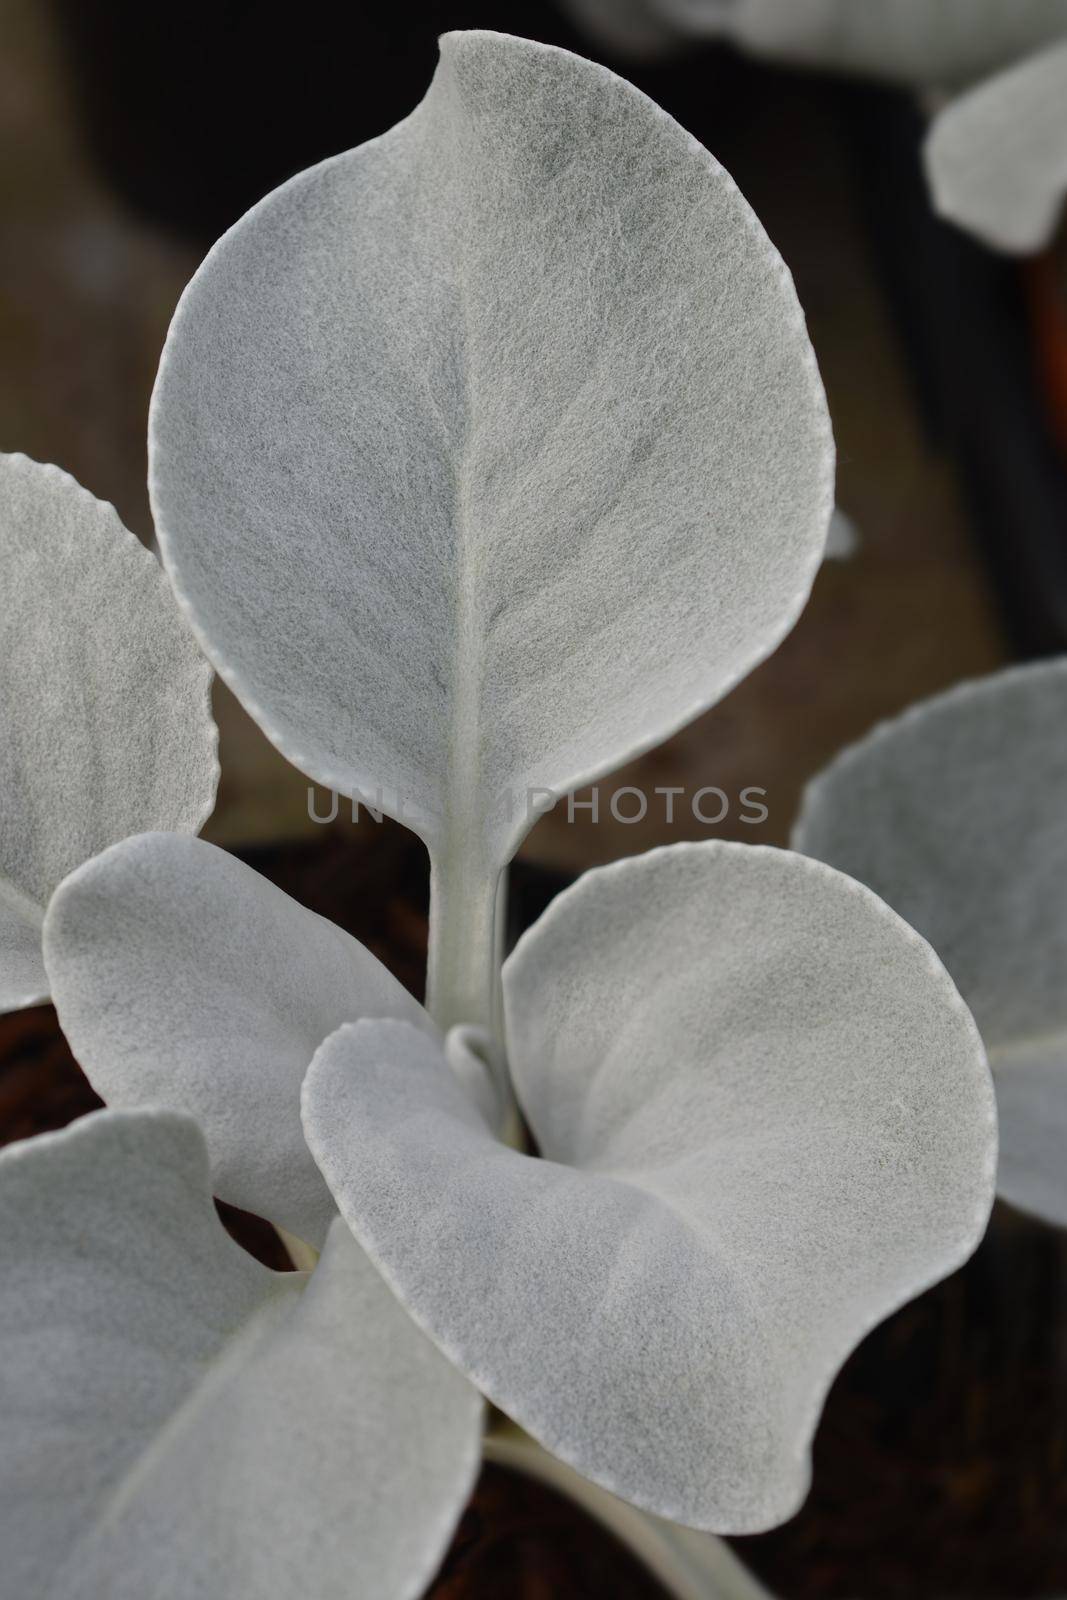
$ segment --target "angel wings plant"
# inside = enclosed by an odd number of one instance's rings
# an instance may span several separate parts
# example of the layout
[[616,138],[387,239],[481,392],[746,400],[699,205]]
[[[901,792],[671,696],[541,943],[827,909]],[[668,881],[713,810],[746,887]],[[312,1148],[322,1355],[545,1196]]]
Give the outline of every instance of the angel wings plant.
[[[527,40],[450,34],[426,100],[391,133],[298,176],[256,207],[212,251],[183,298],[166,345],[150,417],[151,490],[164,568],[205,652],[281,750],[309,775],[414,822],[432,858],[431,949],[425,1010],[361,946],[195,835],[215,773],[202,674],[130,536],[55,469],[9,461],[8,542],[77,664],[77,683],[24,641],[11,695],[4,912],[28,950],[40,925],[24,906],[49,895],[42,955],[64,1031],[110,1109],[0,1158],[0,1308],[6,1387],[1,1507],[19,1593],[77,1597],[417,1596],[439,1563],[476,1471],[486,1396],[552,1458],[630,1505],[615,1516],[637,1542],[670,1541],[664,1518],[696,1530],[752,1531],[791,1515],[807,1488],[809,1443],[833,1372],[872,1323],[963,1261],[981,1236],[991,1200],[996,1136],[988,1069],[974,1022],[932,949],[864,886],[801,855],[721,843],[681,846],[586,874],[498,966],[500,886],[522,824],[502,801],[528,787],[562,793],[654,743],[720,697],[775,647],[803,607],[831,514],[832,447],[823,395],[788,272],[723,169],[657,107],[609,71]],[[286,1230],[309,1273],[269,1274],[220,1232],[211,1193],[263,1214]],[[713,1542],[692,1540],[660,1567],[702,1582],[738,1582]],[[114,804],[104,780],[118,762],[142,782],[136,805]],[[74,833],[57,798],[77,792],[97,822]],[[44,683],[45,726],[31,736],[25,685]],[[138,583],[149,592],[132,638],[125,610]],[[98,720],[107,756],[78,735],[85,715]]]

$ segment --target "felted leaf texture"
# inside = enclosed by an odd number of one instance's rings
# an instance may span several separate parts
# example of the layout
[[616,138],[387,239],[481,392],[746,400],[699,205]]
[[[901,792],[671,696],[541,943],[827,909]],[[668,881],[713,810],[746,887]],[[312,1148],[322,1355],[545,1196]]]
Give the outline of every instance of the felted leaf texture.
[[5,1151],[0,1158],[0,1389],[4,1422],[0,1490],[5,1594],[59,1600],[186,1600],[195,1594],[254,1600],[306,1593],[320,1600],[415,1600],[438,1565],[471,1486],[479,1455],[481,1404],[474,1391],[417,1329],[340,1223],[313,1275],[270,1273],[223,1232],[210,1200],[206,1149],[193,1121],[169,1112],[107,1112]]
[[1034,55],[956,99],[934,119],[925,148],[925,163],[938,213],[963,226],[996,249],[1018,253],[1037,252],[1051,240],[1059,218],[1067,182],[1067,42]]
[[987,1066],[974,1023],[932,950],[869,891],[836,872],[787,852],[721,843],[678,846],[586,874],[524,937],[504,968],[509,1050],[516,1090],[541,1158],[500,1145],[427,1036],[400,1022],[366,1020],[338,1031],[318,1051],[303,1090],[305,1132],[346,1220],[418,1322],[486,1394],[554,1454],[613,1493],[677,1522],[721,1532],[753,1532],[789,1517],[807,1491],[809,1444],[827,1387],[848,1352],[878,1319],[962,1263],[983,1233],[992,1197],[996,1123]]
[[231,855],[201,840],[150,833],[124,841],[84,865],[63,883],[50,904],[44,930],[45,958],[60,1023],[94,1087],[110,1105],[131,1108],[156,1105],[194,1114],[208,1138],[216,1193],[233,1204],[267,1217],[319,1247],[337,1210],[302,1137],[299,1112],[300,1085],[318,1044],[342,1023],[366,1015],[404,1018],[427,1029],[432,1026],[419,1004],[363,946],[335,925],[307,910]]
[[811,66],[853,72],[919,85],[963,84],[1067,35],[1067,0],[882,0],[701,0],[569,0],[569,8],[592,28],[623,48],[640,52],[667,46],[671,40],[722,37],[756,53]]
[[176,591],[217,668],[282,752],[306,773],[346,794],[358,793],[420,831],[430,848],[438,897],[480,894],[483,905],[463,920],[482,967],[444,1022],[482,1022],[495,878],[530,824],[530,791],[565,792],[654,744],[721,697],[776,646],[800,613],[819,563],[832,506],[832,443],[822,389],[789,273],[719,163],[649,99],[606,69],[560,50],[498,33],[446,34],[433,84],[413,114],[384,136],[301,174],[264,199],[215,246],[183,295],[164,350],[150,421],[151,488],[161,548]]
[[862,879],[897,910],[936,947],[975,1016],[989,1053],[1000,1112],[999,1192],[1015,1205],[1067,1226],[1067,658],[993,674],[920,704],[845,751],[809,785],[794,833],[796,847]]
[[211,812],[217,779],[216,731],[209,712],[210,671],[179,613],[158,562],[122,524],[111,506],[97,500],[58,467],[37,464],[22,455],[0,455],[0,564],[6,596],[0,612],[0,794],[0,1010],[33,1004],[49,997],[40,944],[44,909],[55,885],[80,862],[127,834],[153,827],[195,834]]

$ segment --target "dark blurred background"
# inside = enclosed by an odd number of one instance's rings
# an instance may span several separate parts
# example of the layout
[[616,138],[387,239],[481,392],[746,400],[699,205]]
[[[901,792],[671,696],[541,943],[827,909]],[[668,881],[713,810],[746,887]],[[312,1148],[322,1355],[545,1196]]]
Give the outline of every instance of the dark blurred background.
[[[721,836],[786,843],[801,785],[838,749],[911,702],[1010,659],[1067,649],[1067,303],[1062,243],[1025,265],[994,256],[931,216],[919,166],[922,108],[906,91],[760,65],[723,48],[695,47],[650,63],[616,60],[551,5],[343,4],[197,0],[147,7],[125,0],[0,0],[0,349],[0,447],[61,464],[150,540],[144,449],[148,398],[166,327],[180,291],[211,241],[267,190],[309,163],[381,132],[409,111],[429,84],[441,30],[472,25],[504,28],[601,58],[646,89],[730,169],[793,271],[827,388],[839,451],[838,501],[859,532],[854,555],[825,565],[806,613],[779,652],[715,710],[600,788],[603,799],[622,783],[764,788],[769,817],[760,828],[741,824],[736,806],[715,831]],[[879,1329],[852,1360],[835,1388],[816,1450],[816,1489],[801,1515],[777,1533],[737,1544],[782,1596],[1046,1596],[1067,1593],[1067,1275],[1062,1237],[999,1207],[989,1238],[969,1268]],[[425,936],[425,869],[420,846],[395,826],[310,824],[306,787],[220,690],[224,783],[209,834],[366,940],[413,988],[419,988]],[[488,1595],[649,1597],[658,1592],[575,1512],[490,1470],[434,1593],[438,1600]],[[7,1020],[0,1041],[0,1134],[10,1139],[66,1120],[93,1103],[46,1007]],[[635,826],[613,822],[603,803],[598,826],[555,812],[536,827],[514,876],[514,919],[527,922],[566,876],[596,862],[707,831],[682,812],[673,827],[653,812]]]

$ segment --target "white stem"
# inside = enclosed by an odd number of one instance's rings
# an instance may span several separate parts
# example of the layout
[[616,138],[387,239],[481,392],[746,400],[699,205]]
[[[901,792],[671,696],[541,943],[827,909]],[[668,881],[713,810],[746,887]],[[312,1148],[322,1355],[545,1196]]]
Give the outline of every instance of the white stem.
[[503,873],[471,860],[462,850],[449,850],[431,857],[429,946],[426,1008],[443,1033],[459,1023],[485,1028],[498,1042],[501,1038],[499,976],[503,915]]
[[772,1596],[718,1537],[682,1527],[628,1505],[586,1479],[546,1451],[514,1424],[504,1421],[485,1437],[485,1459],[491,1462],[521,1472],[557,1490],[583,1508],[621,1541],[642,1563],[675,1600],[772,1600]]

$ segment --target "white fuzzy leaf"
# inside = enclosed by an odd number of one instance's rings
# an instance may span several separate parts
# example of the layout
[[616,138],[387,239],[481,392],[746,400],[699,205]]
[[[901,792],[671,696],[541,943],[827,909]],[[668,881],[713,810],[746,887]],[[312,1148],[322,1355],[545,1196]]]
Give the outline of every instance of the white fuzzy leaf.
[[1006,1198],[1051,1220],[1067,1223],[1067,658],[1001,672],[922,703],[845,752],[810,784],[793,838],[797,847],[867,882],[936,947],[976,1018],[989,1052],[1001,1116],[1001,1162],[997,1186]]
[[1067,185],[1067,45],[1048,49],[1001,73],[953,102],[934,119],[925,146],[925,161],[936,208],[940,214],[968,229],[994,248],[1015,253],[1031,253],[1044,247],[1054,235]]
[[809,1443],[828,1384],[851,1348],[878,1319],[964,1261],[982,1234],[992,1197],[996,1126],[988,1072],[974,1023],[930,948],[860,884],[790,853],[722,843],[677,847],[585,875],[521,942],[505,968],[509,1050],[517,1092],[544,1160],[499,1145],[429,1039],[402,1023],[364,1022],[338,1031],[318,1052],[304,1087],[304,1129],[347,1221],[420,1324],[494,1401],[553,1452],[599,1484],[659,1515],[714,1531],[755,1532],[792,1514],[807,1488]]
[[213,662],[281,750],[308,774],[345,793],[359,792],[422,832],[441,881],[492,879],[527,829],[529,791],[570,789],[656,743],[723,695],[776,646],[798,616],[819,563],[832,504],[832,445],[822,389],[789,274],[731,180],[706,151],[642,94],[603,68],[559,50],[495,33],[446,34],[431,90],[411,116],[383,137],[301,174],[257,205],[214,248],[185,293],[168,337],[151,413],[151,482],[163,559]]
[[223,1232],[211,1205],[204,1141],[191,1120],[165,1112],[104,1112],[0,1155],[0,1389],[5,1428],[0,1453],[0,1514],[6,1594],[63,1600],[188,1600],[195,1595],[260,1600],[307,1593],[317,1600],[416,1600],[440,1560],[477,1468],[481,1404],[474,1390],[419,1333],[340,1222],[314,1275],[272,1273],[251,1259]]
[[5,597],[0,613],[0,802],[0,1010],[36,1003],[49,995],[40,949],[41,923],[50,893],[63,876],[88,857],[126,835],[151,827],[196,833],[212,809],[217,778],[216,734],[209,710],[210,671],[182,619],[158,563],[124,527],[111,506],[97,500],[60,469],[17,455],[0,455],[0,569]]
[[160,1105],[194,1114],[207,1136],[216,1191],[222,1198],[281,1224],[300,1237],[320,1245],[336,1209],[302,1137],[299,1114],[300,1085],[317,1045],[340,1024],[366,1015],[400,1017],[429,1028],[423,1009],[367,950],[340,928],[304,908],[234,857],[201,840],[150,834],[128,839],[83,866],[62,884],[50,905],[44,931],[45,958],[59,1018],[76,1056],[100,1095],[112,1106]]

